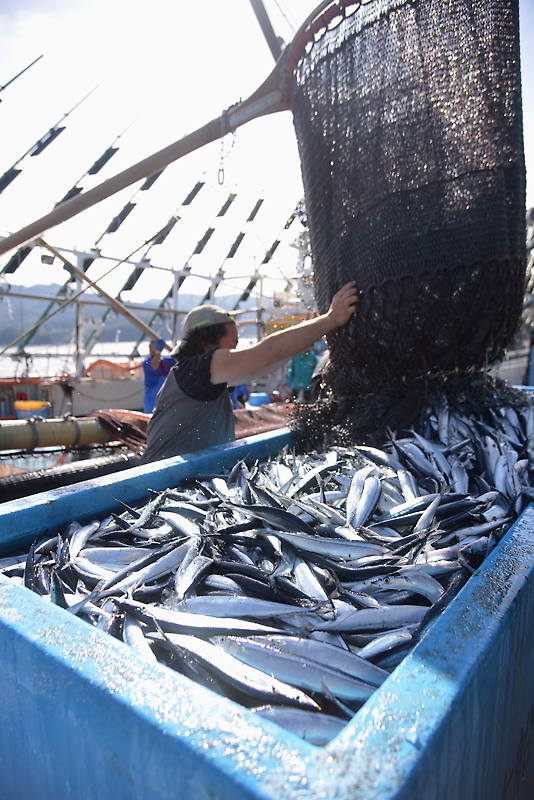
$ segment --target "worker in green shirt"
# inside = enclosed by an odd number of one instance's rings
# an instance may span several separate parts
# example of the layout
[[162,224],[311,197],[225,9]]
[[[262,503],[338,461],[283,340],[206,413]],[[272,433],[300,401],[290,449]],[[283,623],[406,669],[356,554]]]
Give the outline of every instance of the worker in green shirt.
[[302,399],[308,401],[311,399],[310,390],[310,383],[317,361],[317,357],[313,349],[307,349],[294,356],[291,362],[287,377],[287,384],[291,391],[291,399]]

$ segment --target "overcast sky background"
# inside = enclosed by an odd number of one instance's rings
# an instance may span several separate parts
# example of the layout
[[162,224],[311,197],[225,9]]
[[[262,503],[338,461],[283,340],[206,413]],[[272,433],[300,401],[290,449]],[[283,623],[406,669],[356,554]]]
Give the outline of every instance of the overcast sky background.
[[[0,93],[0,175],[16,164],[23,171],[0,196],[0,236],[17,230],[46,213],[76,184],[87,190],[220,115],[224,109],[253,93],[275,65],[249,0],[153,0],[149,3],[138,0],[0,0],[0,87],[42,54],[43,58]],[[282,235],[288,245],[298,236],[298,223],[284,235],[284,225],[301,196],[300,168],[290,111],[252,121],[222,142],[217,142],[170,166],[150,191],[139,193],[138,186],[129,188],[44,235],[51,245],[89,249],[97,243],[103,254],[122,259],[137,247],[136,259],[145,252],[140,246],[176,213],[182,218],[166,243],[148,254],[159,267],[178,268],[190,262],[196,272],[208,275],[223,266],[227,275],[235,276],[234,288],[242,287],[274,240]],[[527,207],[534,207],[534,46],[534,1],[520,0],[525,148],[527,163]],[[288,43],[298,27],[318,3],[314,0],[264,0],[276,32]],[[19,284],[63,282],[66,276],[60,266],[44,267],[36,250],[9,280]],[[127,298],[135,302],[162,295],[169,287],[169,274],[150,269]],[[231,214],[203,255],[190,259],[197,242],[214,220],[225,198],[237,191]],[[20,158],[89,93],[88,97],[64,120],[65,130],[39,157]],[[275,265],[280,279],[289,274],[297,253],[287,247],[280,248]],[[130,200],[138,206],[116,233],[104,234],[110,222]],[[101,172],[92,177],[84,174],[111,144],[120,149]],[[105,279],[105,288],[111,293],[119,291],[132,267],[123,266]],[[229,265],[224,256],[240,230],[248,233],[238,257]],[[180,204],[199,179],[206,185],[188,209]],[[258,198],[265,198],[265,207],[252,224],[246,220]],[[100,259],[91,278],[96,279],[113,265]],[[218,181],[223,152],[224,183]],[[10,257],[1,256],[0,269]]]

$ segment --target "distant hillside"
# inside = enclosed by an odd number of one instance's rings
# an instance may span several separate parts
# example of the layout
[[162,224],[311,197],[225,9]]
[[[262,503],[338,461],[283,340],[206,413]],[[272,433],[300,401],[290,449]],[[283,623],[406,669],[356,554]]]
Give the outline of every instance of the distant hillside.
[[[12,297],[7,293],[0,296],[0,345],[5,346],[9,344],[36,324],[40,317],[57,309],[58,305],[28,297],[23,299],[18,297]],[[72,340],[76,326],[76,306],[72,302],[38,328],[28,345],[67,344]],[[124,316],[111,310],[106,317],[105,329],[99,341],[108,342],[118,341],[125,342],[135,342],[140,336],[140,330]],[[47,284],[28,287],[16,287],[17,292],[54,296],[58,293],[61,287],[55,284]],[[87,337],[91,330],[90,322],[92,318],[98,324],[106,310],[103,306],[89,305],[84,307],[84,316]],[[171,332],[163,319],[158,319],[152,326],[157,334],[168,340]],[[185,294],[180,297],[182,307],[189,309],[202,301],[200,297]],[[146,324],[150,323],[154,312],[136,309],[134,313]],[[159,305],[161,298],[146,300],[143,304],[153,308]]]
[[[58,309],[58,304],[31,298],[10,297],[9,293],[1,296],[0,309],[0,344],[5,346],[36,324],[40,317]],[[72,339],[76,326],[76,304],[69,304],[37,329],[31,340],[33,345],[60,344],[68,344]],[[115,341],[119,330],[120,341],[135,341],[139,334],[138,329],[124,317],[111,312],[106,319],[106,327],[100,341]],[[42,294],[55,297],[61,286],[52,284],[27,287],[17,287],[17,291],[29,294]],[[106,309],[97,305],[84,307],[84,319],[100,321]],[[152,316],[152,312],[139,312],[135,314],[147,324]],[[147,305],[157,305],[160,301],[147,301]],[[165,326],[162,321],[161,328]]]

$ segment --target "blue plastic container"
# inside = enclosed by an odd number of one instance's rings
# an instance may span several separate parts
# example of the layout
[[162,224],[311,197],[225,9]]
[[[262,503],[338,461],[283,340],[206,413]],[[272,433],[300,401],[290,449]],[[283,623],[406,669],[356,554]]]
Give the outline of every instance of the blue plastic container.
[[[209,800],[449,800],[527,800],[532,797],[534,766],[534,511],[529,508],[407,658],[328,746],[318,749],[163,666],[149,664],[125,645],[0,576],[0,797],[12,800],[71,800]],[[257,459],[291,442],[291,433],[276,431],[186,457],[172,459],[70,487],[0,505],[0,541],[4,551],[47,530],[55,532],[74,517],[83,522],[116,509],[114,496],[128,503],[142,499],[148,490],[176,484],[181,478],[232,465],[239,458]]]
[[251,406],[256,406],[265,405],[270,403],[270,398],[268,393],[252,393],[249,395],[248,404]]
[[46,418],[49,416],[50,408],[50,403],[43,401],[15,401],[14,406],[16,414],[18,420],[30,419],[38,416]]

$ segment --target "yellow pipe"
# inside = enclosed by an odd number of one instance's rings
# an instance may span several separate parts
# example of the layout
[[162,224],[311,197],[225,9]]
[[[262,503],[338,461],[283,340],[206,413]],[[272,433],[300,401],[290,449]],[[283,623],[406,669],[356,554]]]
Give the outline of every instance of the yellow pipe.
[[7,450],[30,450],[38,447],[69,446],[102,443],[110,441],[112,436],[100,423],[96,418],[80,418],[67,420],[59,418],[47,420],[8,420],[0,422],[0,451]]

